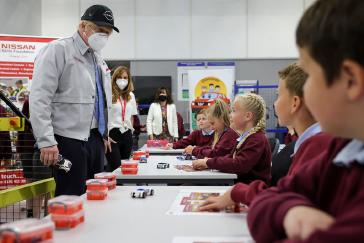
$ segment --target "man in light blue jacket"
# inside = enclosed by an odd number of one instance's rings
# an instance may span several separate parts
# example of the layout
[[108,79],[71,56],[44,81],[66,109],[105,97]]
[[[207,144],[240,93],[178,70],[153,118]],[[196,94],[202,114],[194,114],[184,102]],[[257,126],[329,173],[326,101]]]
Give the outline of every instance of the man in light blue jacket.
[[103,171],[104,161],[104,154],[108,144],[108,117],[111,104],[111,82],[110,71],[100,55],[100,51],[105,45],[113,30],[120,32],[114,25],[114,20],[112,12],[108,7],[101,5],[93,5],[87,9],[81,19],[78,30],[72,37],[60,39],[52,42],[42,49],[36,58],[30,95],[30,118],[34,134],[41,153],[41,161],[46,165],[55,165],[60,155],[72,162],[72,168],[67,174],[64,170],[54,169],[54,174],[56,182],[56,195],[66,194],[71,195],[82,195],[85,191],[85,181],[96,173]]

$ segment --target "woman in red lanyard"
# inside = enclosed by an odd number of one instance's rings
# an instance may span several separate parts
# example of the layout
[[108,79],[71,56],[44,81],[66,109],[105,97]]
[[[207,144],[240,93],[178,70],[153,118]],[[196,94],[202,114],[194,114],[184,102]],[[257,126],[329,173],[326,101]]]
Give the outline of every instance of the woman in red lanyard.
[[109,135],[112,140],[111,150],[106,155],[108,162],[107,170],[112,171],[120,167],[121,160],[130,158],[133,142],[132,134],[133,130],[133,120],[132,116],[137,114],[137,107],[135,97],[132,91],[134,91],[134,87],[131,78],[130,72],[128,68],[121,66],[114,71],[112,78],[112,108],[110,116],[111,121],[110,124],[110,131]]

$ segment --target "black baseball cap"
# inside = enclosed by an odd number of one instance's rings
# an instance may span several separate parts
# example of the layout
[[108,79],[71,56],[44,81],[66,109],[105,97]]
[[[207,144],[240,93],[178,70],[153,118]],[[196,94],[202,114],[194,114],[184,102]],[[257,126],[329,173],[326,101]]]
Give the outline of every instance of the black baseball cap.
[[87,9],[81,18],[81,20],[85,20],[90,21],[99,26],[106,27],[110,27],[114,29],[115,31],[119,33],[119,29],[118,28],[114,26],[114,19],[112,11],[106,6],[102,5],[93,5]]

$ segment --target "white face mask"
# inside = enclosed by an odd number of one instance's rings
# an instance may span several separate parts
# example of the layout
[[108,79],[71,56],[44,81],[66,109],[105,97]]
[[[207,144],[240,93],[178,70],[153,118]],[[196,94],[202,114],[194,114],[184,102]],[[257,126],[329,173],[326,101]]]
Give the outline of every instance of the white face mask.
[[118,86],[120,90],[124,90],[125,88],[128,84],[128,80],[126,79],[118,79],[117,78],[116,83]]
[[108,40],[108,35],[104,33],[96,32],[97,33],[93,33],[88,39],[88,43],[91,48],[95,51],[97,52],[101,51],[101,50],[106,44]]

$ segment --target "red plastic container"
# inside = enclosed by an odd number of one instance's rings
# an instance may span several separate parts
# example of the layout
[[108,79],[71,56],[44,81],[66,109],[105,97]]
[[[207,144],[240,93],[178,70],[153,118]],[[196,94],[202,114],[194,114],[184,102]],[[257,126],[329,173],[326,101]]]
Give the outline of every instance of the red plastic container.
[[133,154],[133,160],[140,160],[140,157],[145,156],[147,156],[147,153],[144,151],[135,151]]
[[121,170],[122,174],[127,175],[134,175],[138,173],[138,168],[123,168],[122,166]]
[[0,226],[0,243],[21,243],[38,242],[42,242],[47,241],[51,242],[53,238],[53,234],[55,226],[51,220],[47,219],[43,219],[39,220],[39,219],[30,218],[5,224]]
[[107,192],[108,187],[107,182],[109,181],[106,179],[90,179],[86,181],[87,189],[88,190],[92,191],[95,190],[99,190],[101,191],[106,190]]
[[51,214],[55,214],[70,215],[82,210],[83,206],[83,202],[81,198],[78,196],[74,196],[62,195],[49,200],[48,203],[48,212]]
[[113,181],[108,181],[107,186],[108,184],[108,190],[112,190],[116,188],[116,180],[111,180]]
[[148,148],[153,147],[159,148],[162,147],[166,147],[168,143],[168,140],[147,140],[147,146]]
[[114,173],[108,172],[103,172],[101,173],[95,174],[94,177],[96,179],[106,179],[110,182],[111,181],[116,180],[116,175]]
[[104,190],[89,190],[85,191],[87,192],[87,200],[105,200],[107,196],[107,192],[108,190],[107,188]]
[[80,224],[81,223],[83,223],[85,219],[85,215],[83,210],[80,211],[75,213],[76,214],[68,215],[62,215],[52,214],[51,216],[52,220],[55,224],[56,229],[68,229],[73,228]]
[[121,164],[121,168],[126,169],[137,169],[138,167],[138,162],[136,161],[122,161]]

